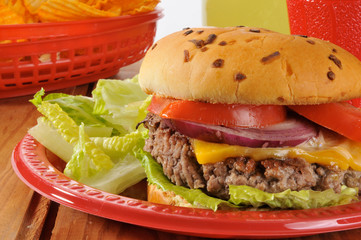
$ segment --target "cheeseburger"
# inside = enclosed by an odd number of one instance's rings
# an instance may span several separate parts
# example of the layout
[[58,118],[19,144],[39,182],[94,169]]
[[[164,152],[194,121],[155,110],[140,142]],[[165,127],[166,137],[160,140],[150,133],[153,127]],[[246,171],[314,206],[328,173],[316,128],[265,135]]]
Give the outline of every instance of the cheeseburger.
[[[239,26],[226,28],[189,28],[172,34],[156,42],[146,54],[140,70],[139,82],[145,93],[153,95],[146,118],[142,123],[150,131],[143,150],[149,153],[149,161],[143,161],[148,177],[148,201],[173,205],[217,208],[227,206],[237,207],[310,208],[344,204],[356,200],[361,184],[361,110],[353,105],[361,95],[361,62],[347,51],[329,42],[306,36],[286,35],[264,29]],[[162,168],[162,177],[157,171]]]

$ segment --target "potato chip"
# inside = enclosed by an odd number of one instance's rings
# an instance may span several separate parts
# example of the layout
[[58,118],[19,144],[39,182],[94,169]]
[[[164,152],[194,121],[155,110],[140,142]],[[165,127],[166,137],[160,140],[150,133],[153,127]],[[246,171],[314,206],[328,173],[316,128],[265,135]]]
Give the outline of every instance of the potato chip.
[[60,54],[58,51],[56,54],[56,59],[53,60],[52,58],[52,54],[48,53],[43,54],[38,57],[40,58],[38,58],[40,62],[44,63],[45,62],[49,62],[53,61],[57,60],[56,61],[60,59]]
[[8,6],[0,5],[0,24],[23,24],[24,22],[23,18],[20,16],[13,10],[9,7]]
[[24,4],[28,11],[32,14],[36,14],[42,3],[48,1],[46,0],[24,0]]
[[82,2],[97,9],[103,10],[104,6],[107,4],[108,0],[80,0],[80,2]]
[[109,0],[107,4],[106,5],[110,11],[110,9],[121,9],[121,15],[129,15],[144,12],[152,11],[157,5],[160,1],[158,0],[130,0],[132,1],[126,0]]
[[131,15],[144,12],[152,11],[160,1],[158,0],[0,0],[1,11],[0,14],[0,24],[36,23],[39,22],[49,22],[70,21],[102,17],[113,17],[123,15]]
[[16,12],[19,16],[23,16],[27,10],[24,5],[22,0],[13,0],[11,1],[7,1],[7,6]]
[[[37,16],[31,14],[25,6],[23,0],[0,0],[1,1],[0,4],[2,4],[6,6],[16,13],[17,15],[23,19],[23,23],[30,23],[37,22]],[[1,17],[3,17],[2,15]]]
[[156,8],[157,2],[156,4],[154,0],[153,3],[146,6],[141,6],[132,10],[125,12],[122,13],[122,15],[133,15],[135,14],[148,12],[154,10],[155,6]]
[[38,10],[39,19],[43,22],[49,22],[66,21],[86,19],[90,18],[105,17],[113,17],[118,15],[113,13],[97,9],[82,2],[75,0],[50,0],[43,3]]

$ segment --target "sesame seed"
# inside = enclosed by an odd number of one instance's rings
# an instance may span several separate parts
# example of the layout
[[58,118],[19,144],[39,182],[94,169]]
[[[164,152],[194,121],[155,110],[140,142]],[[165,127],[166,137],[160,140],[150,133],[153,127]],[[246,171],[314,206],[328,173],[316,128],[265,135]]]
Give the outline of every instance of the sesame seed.
[[223,46],[227,45],[227,42],[226,41],[222,41],[218,43],[218,45]]

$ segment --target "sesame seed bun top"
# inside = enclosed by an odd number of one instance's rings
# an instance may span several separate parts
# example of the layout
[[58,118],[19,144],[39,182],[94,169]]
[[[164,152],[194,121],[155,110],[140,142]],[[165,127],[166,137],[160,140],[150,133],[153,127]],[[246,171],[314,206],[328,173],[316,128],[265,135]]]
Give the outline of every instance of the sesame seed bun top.
[[198,28],[186,29],[172,34],[160,40],[151,47],[144,58],[139,75],[139,82],[143,90],[147,93],[171,98],[218,103],[261,104],[296,105],[301,104],[316,104],[341,101],[361,97],[361,62],[347,51],[329,42],[310,37],[287,35],[270,31],[265,29],[242,27],[230,27],[228,28]]

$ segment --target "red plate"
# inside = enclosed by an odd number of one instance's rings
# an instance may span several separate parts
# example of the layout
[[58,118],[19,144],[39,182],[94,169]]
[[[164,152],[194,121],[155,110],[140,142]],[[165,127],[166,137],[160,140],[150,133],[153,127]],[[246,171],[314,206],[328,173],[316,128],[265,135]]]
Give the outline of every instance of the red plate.
[[341,206],[307,210],[259,211],[217,211],[168,206],[159,204],[155,204],[140,200],[112,194],[95,189],[68,178],[49,162],[44,147],[35,140],[30,135],[26,135],[13,151],[12,164],[16,173],[23,182],[42,195],[54,201],[69,207],[102,217],[137,225],[177,233],[204,237],[231,238],[277,238],[302,236],[328,232],[352,229],[361,227],[361,203],[355,203]]

